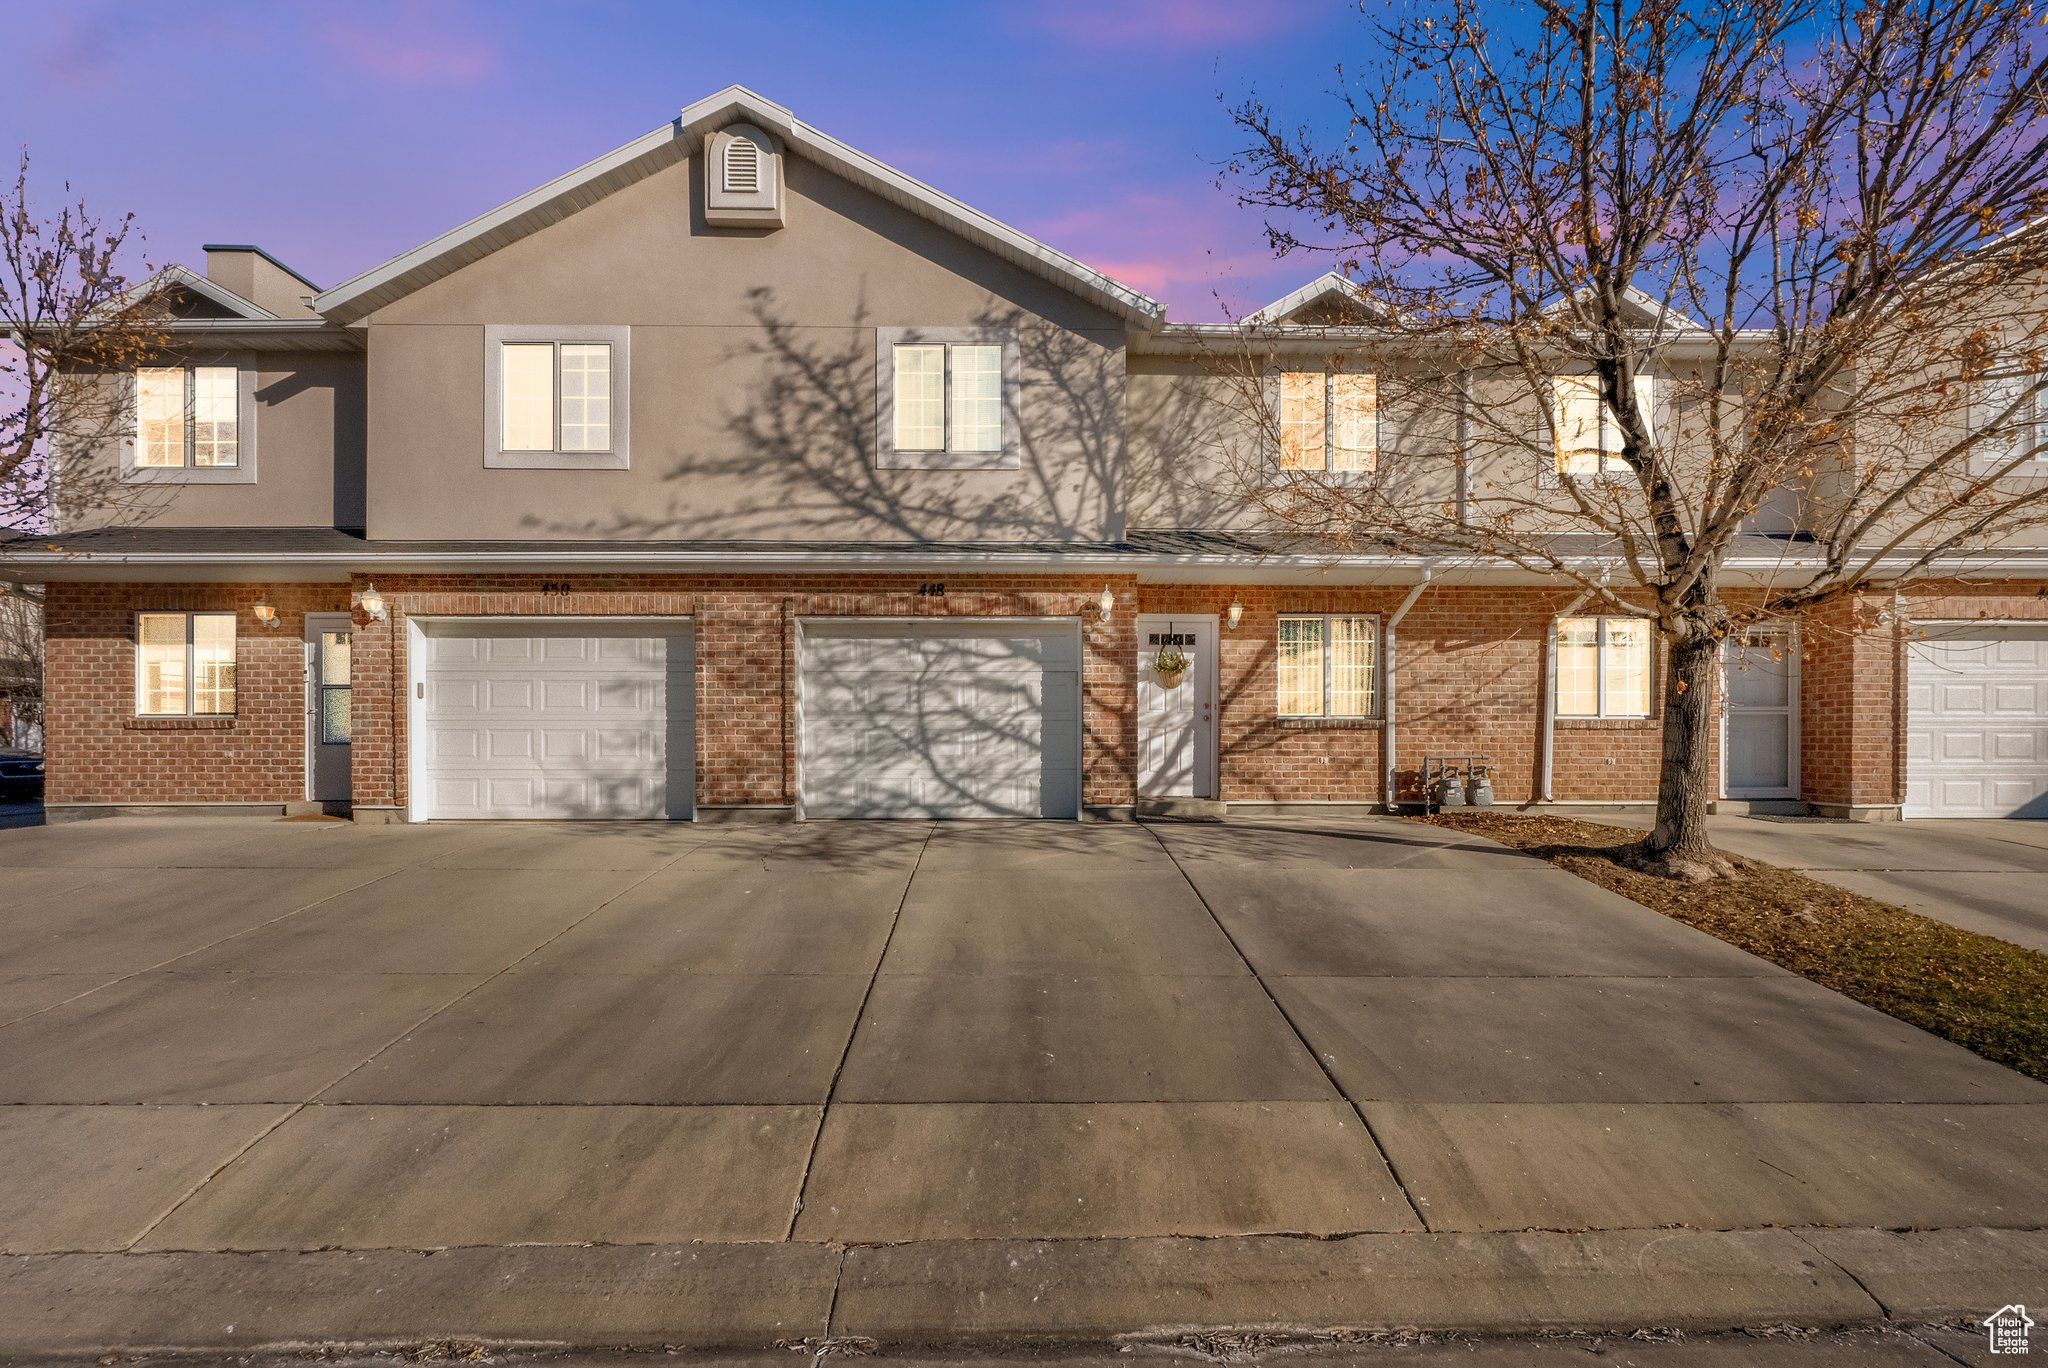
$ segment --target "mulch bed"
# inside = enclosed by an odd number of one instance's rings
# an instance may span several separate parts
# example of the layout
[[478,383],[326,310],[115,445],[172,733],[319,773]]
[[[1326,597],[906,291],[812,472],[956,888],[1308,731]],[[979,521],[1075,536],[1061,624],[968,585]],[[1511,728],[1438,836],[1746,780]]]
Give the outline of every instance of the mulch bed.
[[1729,877],[1688,884],[1619,866],[1605,851],[1642,839],[1641,831],[1574,819],[1465,811],[1416,819],[1486,837],[1523,851],[1861,1002],[2043,1081],[2048,1081],[2048,955],[1955,927],[1790,871],[1729,855],[1738,872]]

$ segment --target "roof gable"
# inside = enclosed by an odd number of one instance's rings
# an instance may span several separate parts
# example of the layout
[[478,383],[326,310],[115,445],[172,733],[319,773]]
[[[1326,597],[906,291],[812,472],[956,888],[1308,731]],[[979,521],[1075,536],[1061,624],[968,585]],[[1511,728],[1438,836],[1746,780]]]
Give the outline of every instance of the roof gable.
[[[1705,330],[1702,324],[1637,287],[1629,286],[1623,289],[1619,311],[1628,322],[1646,329],[1668,328],[1696,331]],[[1583,287],[1568,297],[1559,299],[1544,307],[1543,314],[1563,313],[1576,300],[1583,300],[1591,294],[1590,287]]]
[[1246,316],[1243,323],[1257,327],[1286,325],[1307,326],[1347,326],[1366,325],[1386,321],[1391,312],[1383,302],[1373,297],[1354,281],[1336,271],[1330,271]]
[[185,266],[174,263],[163,268],[133,287],[121,298],[119,307],[126,308],[143,300],[172,291],[181,291],[195,299],[220,310],[228,317],[249,320],[277,320],[277,315]]
[[313,306],[332,322],[350,323],[513,242],[566,218],[594,202],[696,152],[710,133],[735,123],[752,123],[781,139],[788,153],[803,157],[1041,277],[1070,290],[1134,323],[1150,326],[1164,320],[1165,307],[1144,294],[797,120],[790,111],[738,85],[685,107],[674,121],[317,296]]

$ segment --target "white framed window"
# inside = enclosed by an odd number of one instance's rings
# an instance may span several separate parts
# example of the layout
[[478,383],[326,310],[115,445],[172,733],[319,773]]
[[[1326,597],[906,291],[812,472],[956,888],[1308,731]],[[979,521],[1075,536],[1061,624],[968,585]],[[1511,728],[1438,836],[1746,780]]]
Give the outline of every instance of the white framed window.
[[2040,374],[2009,372],[1982,376],[1969,390],[1967,423],[1974,437],[1971,464],[1977,470],[1994,470],[2019,462],[2014,470],[2032,473],[2048,468],[2048,401],[2048,395],[2027,392],[2042,382]]
[[164,480],[180,482],[253,482],[254,373],[231,364],[138,367],[133,379],[135,430],[123,449],[123,478],[133,481]]
[[492,326],[486,328],[486,466],[511,468],[622,469],[630,464],[627,442],[629,328],[619,327]]
[[1368,473],[1376,469],[1379,446],[1377,378],[1374,374],[1313,371],[1285,371],[1280,374],[1279,415],[1280,469],[1342,473]]
[[1282,614],[1278,619],[1276,712],[1283,717],[1368,718],[1378,716],[1379,648],[1379,621],[1374,615]]
[[145,717],[214,716],[232,715],[236,710],[236,618],[232,612],[144,612],[136,617],[136,714]]
[[1634,617],[1562,617],[1557,623],[1555,699],[1559,718],[1646,718],[1650,716],[1654,641],[1650,619]]
[[1012,468],[1019,462],[1015,402],[1017,383],[1017,347],[1006,334],[984,330],[878,328],[878,465],[916,468]]
[[[1554,474],[1566,478],[1589,478],[1627,473],[1629,468],[1622,454],[1624,443],[1620,425],[1601,395],[1599,377],[1590,375],[1560,375],[1551,377],[1549,398],[1554,444]],[[1639,375],[1633,380],[1637,404],[1649,423],[1654,421],[1655,378]]]

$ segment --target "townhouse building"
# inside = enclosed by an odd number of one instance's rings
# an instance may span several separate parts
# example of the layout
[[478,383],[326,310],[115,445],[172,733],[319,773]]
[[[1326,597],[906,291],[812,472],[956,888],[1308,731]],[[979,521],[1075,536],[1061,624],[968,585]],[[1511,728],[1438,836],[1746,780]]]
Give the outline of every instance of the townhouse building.
[[[113,449],[62,454],[149,498],[149,517],[106,526],[87,509],[0,552],[7,575],[47,585],[46,796],[52,817],[158,807],[349,810],[356,819],[1088,816],[1413,803],[1430,757],[1484,756],[1500,804],[1630,804],[1654,798],[1662,694],[1656,637],[1645,618],[1588,608],[1579,588],[1501,560],[1291,538],[1247,516],[1216,461],[1265,461],[1342,480],[1402,460],[1405,436],[1445,416],[1396,413],[1375,371],[1340,359],[1364,300],[1328,275],[1232,326],[1173,324],[1155,301],[736,87],[689,106],[672,122],[349,281],[324,291],[253,246],[209,246],[204,270],[166,270],[169,348],[133,375],[135,431]],[[1843,602],[1805,628],[1766,626],[1730,641],[1716,787],[1726,802],[1859,817],[2048,815],[2048,549],[2012,548],[1944,577]],[[1759,520],[1726,569],[1760,584],[1815,554],[1792,508]],[[1270,373],[1272,433],[1224,403],[1215,356],[1249,346]],[[1594,398],[1557,460],[1602,460]]]

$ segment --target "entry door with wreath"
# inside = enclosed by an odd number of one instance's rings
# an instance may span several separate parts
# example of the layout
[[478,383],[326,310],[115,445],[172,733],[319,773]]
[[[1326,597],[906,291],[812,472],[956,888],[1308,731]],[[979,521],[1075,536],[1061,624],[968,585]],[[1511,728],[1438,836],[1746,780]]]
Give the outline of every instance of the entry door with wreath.
[[1216,796],[1217,701],[1216,618],[1143,615],[1137,621],[1138,730],[1139,736],[1138,794],[1142,797],[1212,798]]

